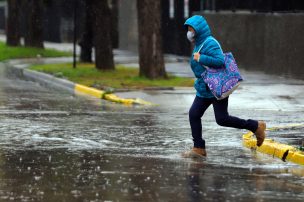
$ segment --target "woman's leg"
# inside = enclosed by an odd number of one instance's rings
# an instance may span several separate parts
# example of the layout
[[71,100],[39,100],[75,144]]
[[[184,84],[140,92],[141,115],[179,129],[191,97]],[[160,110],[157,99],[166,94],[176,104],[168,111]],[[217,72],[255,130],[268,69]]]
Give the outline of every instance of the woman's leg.
[[196,96],[192,105],[189,111],[189,118],[192,134],[194,145],[194,147],[198,148],[202,148],[205,149],[205,142],[202,137],[202,127],[201,118],[206,110],[211,104],[212,103],[212,99],[207,99]]
[[249,119],[247,120],[241,119],[237,117],[230,116],[228,112],[228,103],[229,97],[226,98],[222,100],[214,100],[213,105],[215,116],[217,124],[222,125],[220,126],[231,127],[241,129],[246,129],[252,131],[253,133],[256,132],[256,131],[258,127],[258,121]]

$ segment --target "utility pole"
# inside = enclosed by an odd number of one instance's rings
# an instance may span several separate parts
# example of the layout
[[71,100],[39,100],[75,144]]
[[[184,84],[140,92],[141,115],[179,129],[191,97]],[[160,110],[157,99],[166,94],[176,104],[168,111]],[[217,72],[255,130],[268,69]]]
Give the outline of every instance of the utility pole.
[[74,23],[73,28],[73,33],[74,31],[73,36],[73,68],[76,68],[76,42],[77,38],[76,40],[77,35],[76,30],[77,32],[76,27],[76,22],[77,18],[76,20],[77,5],[77,1],[74,1],[74,11],[73,15],[74,13],[73,25]]

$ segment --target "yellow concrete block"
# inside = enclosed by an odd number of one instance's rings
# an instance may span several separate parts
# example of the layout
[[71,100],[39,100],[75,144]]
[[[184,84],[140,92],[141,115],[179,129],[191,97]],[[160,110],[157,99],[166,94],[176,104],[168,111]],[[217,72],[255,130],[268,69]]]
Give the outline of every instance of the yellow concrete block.
[[105,99],[109,101],[120,103],[126,104],[129,105],[133,104],[133,100],[131,99],[127,99],[121,98],[114,94],[105,94],[104,96],[104,100]]
[[76,84],[74,89],[75,93],[80,93],[88,95],[99,98],[102,98],[105,93],[104,91],[98,90],[97,89],[88,87],[83,85],[77,84]]
[[80,84],[76,84],[74,88],[74,92],[88,95],[99,98],[114,102],[129,105],[135,104],[148,105],[152,105],[152,103],[148,102],[138,98],[134,99],[129,99],[121,98],[114,94],[106,94],[106,92],[93,88],[88,87]]
[[114,94],[106,94],[102,97],[105,99],[110,101],[124,104],[129,105],[135,104],[148,105],[152,105],[152,103],[148,102],[138,98],[134,99],[129,98],[131,99],[121,98],[119,97]]
[[295,150],[297,151],[289,151],[288,155],[286,159],[288,161],[290,161],[296,163],[300,165],[304,165],[304,152],[299,151]]
[[259,147],[256,146],[256,139],[253,133],[251,132],[250,132],[243,135],[243,143],[247,148],[254,149],[262,153],[268,154],[281,159],[285,161],[285,160],[293,162],[302,165],[304,165],[304,152],[298,150],[294,147],[287,145],[275,142],[274,140],[269,139],[265,139],[263,145]]

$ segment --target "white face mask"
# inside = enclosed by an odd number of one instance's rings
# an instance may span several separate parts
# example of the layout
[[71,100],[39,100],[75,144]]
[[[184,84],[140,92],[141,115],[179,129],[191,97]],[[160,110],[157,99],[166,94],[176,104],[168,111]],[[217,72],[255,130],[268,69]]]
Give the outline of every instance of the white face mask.
[[194,39],[195,35],[192,31],[188,31],[187,33],[187,37],[190,42],[194,42]]

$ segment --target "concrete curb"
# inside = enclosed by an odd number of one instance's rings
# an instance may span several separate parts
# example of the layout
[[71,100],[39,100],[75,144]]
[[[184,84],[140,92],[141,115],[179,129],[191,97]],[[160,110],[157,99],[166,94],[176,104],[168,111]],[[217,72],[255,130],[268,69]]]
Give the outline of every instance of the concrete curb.
[[107,100],[113,102],[129,105],[135,104],[144,105],[155,105],[151,103],[138,98],[132,99],[134,98],[125,99],[127,98],[121,98],[114,94],[108,94],[107,92],[86,86],[69,81],[65,79],[58,78],[54,76],[48,74],[27,69],[29,66],[29,64],[16,64],[12,65],[12,64],[7,63],[5,64],[7,71],[8,71],[20,77],[22,76],[32,81],[37,82],[45,86],[51,86],[56,89],[68,91],[69,93],[76,94],[81,94]]
[[128,98],[121,98],[114,94],[105,92],[106,91],[99,90],[94,88],[88,87],[84,85],[79,84],[75,84],[74,87],[74,92],[77,94],[84,94],[92,96],[98,98],[107,100],[113,102],[120,103],[128,105],[136,104],[145,105],[153,105],[152,103],[145,101],[139,98],[134,98],[136,99],[131,98],[127,99]]
[[243,145],[248,148],[253,149],[262,153],[268,154],[281,159],[284,161],[289,161],[300,165],[304,165],[304,152],[301,151],[294,147],[287,145],[275,142],[274,140],[270,139],[265,139],[263,145],[259,147],[256,146],[256,139],[253,133],[249,132],[243,135]]

